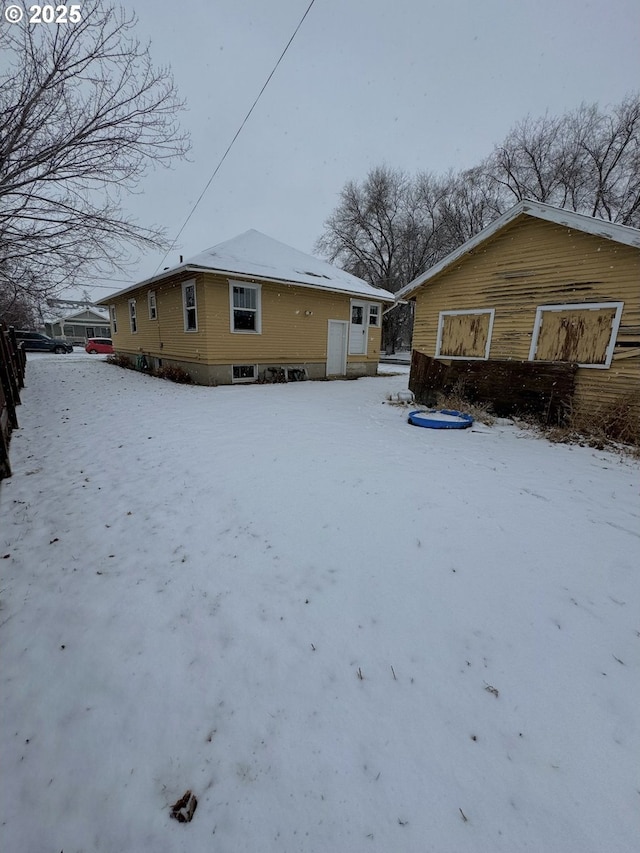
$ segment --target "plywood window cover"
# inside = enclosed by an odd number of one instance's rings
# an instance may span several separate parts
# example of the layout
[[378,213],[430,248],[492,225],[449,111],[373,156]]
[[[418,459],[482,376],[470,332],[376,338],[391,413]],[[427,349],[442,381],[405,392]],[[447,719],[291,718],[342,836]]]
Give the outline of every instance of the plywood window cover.
[[611,335],[606,351],[605,362],[601,364],[593,363],[579,363],[578,367],[593,369],[609,369],[612,360],[618,331],[620,324],[624,302],[603,302],[599,303],[569,303],[537,306],[529,357],[529,361],[534,361],[544,312],[556,312],[580,310],[591,310],[616,309],[612,324]]
[[[489,309],[449,310],[440,312],[437,336],[435,357],[453,360],[488,360],[489,356],[495,313],[495,309]],[[446,316],[474,315],[481,315],[483,314],[489,314],[489,323],[484,356],[458,356],[445,354],[441,356],[442,335]]]

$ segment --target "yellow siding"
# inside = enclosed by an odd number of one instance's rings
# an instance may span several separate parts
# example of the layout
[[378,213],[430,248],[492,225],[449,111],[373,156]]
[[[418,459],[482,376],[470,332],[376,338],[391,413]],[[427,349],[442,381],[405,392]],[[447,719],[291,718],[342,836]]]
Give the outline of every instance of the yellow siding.
[[[350,320],[350,298],[346,295],[319,291],[309,288],[263,283],[261,289],[262,334],[231,332],[229,279],[208,274],[207,279],[208,296],[207,305],[207,326],[210,330],[208,357],[212,363],[231,364],[239,361],[274,362],[325,361],[327,352],[328,320]],[[349,361],[378,361],[380,344],[380,329],[370,328],[367,356],[348,356]]]
[[[637,249],[541,220],[524,216],[486,241],[421,288],[417,293],[413,347],[431,356],[435,355],[439,312],[445,310],[496,309],[489,358],[528,360],[537,306],[573,303],[624,301],[624,306],[617,342],[640,343],[640,253]],[[637,391],[640,386],[640,354],[628,358],[630,350],[617,347],[610,369],[584,368],[578,369],[576,401],[596,403],[611,401],[622,393]]]
[[[174,280],[139,289],[113,302],[116,306],[118,331],[113,336],[115,350],[127,352],[139,352],[160,357],[170,357],[197,361],[206,359],[206,295],[202,276],[194,276],[183,280],[196,280],[196,295],[198,314],[198,331],[185,333],[182,300],[182,281]],[[130,330],[128,304],[129,298],[136,298],[138,331],[134,334]],[[149,319],[147,294],[151,289],[156,293],[157,319],[153,320]]]
[[[348,295],[320,291],[310,288],[251,281],[261,285],[262,334],[231,332],[229,281],[227,277],[206,273],[190,278],[184,277],[136,290],[116,301],[118,331],[113,337],[116,350],[126,352],[142,352],[152,356],[200,362],[207,364],[325,362],[327,353],[328,320],[350,320],[350,299]],[[182,282],[196,278],[198,328],[197,332],[185,332],[182,299]],[[377,362],[379,358],[381,329],[370,326],[367,355],[348,356],[348,362]],[[138,332],[133,334],[129,331],[128,301],[133,295],[138,301]],[[152,289],[156,292],[157,320],[148,320],[147,293]]]

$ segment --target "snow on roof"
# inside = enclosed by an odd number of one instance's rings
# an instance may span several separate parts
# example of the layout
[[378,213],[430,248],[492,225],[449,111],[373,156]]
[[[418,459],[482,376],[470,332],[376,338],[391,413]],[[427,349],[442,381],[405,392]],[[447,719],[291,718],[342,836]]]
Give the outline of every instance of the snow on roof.
[[62,306],[50,306],[48,311],[43,317],[43,322],[49,323],[66,322],[71,322],[75,320],[79,322],[88,321],[99,321],[109,325],[109,319],[108,312],[104,309],[99,307],[85,308],[71,312],[63,313],[54,313],[55,309],[59,311]]
[[251,229],[234,238],[206,250],[188,259],[183,263],[102,300],[103,305],[111,298],[143,285],[160,280],[181,271],[208,271],[282,282],[289,282],[312,288],[377,299],[383,301],[394,301],[394,295],[386,290],[374,287],[363,280],[323,260],[295,249],[256,230]]
[[399,290],[396,295],[396,299],[400,300],[409,296],[420,287],[467,253],[488,239],[518,217],[524,215],[552,222],[579,231],[634,247],[640,248],[640,230],[531,200],[526,199],[519,202],[488,226],[456,249],[439,262]]

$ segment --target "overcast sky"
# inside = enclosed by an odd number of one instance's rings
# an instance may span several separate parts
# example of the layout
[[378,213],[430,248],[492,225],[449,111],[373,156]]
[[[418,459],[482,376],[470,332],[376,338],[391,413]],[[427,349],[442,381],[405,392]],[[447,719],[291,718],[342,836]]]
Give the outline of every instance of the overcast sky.
[[[346,180],[364,178],[371,167],[384,164],[411,172],[430,171],[438,174],[475,165],[526,115],[561,114],[584,103],[614,104],[640,87],[640,0],[412,0],[317,0],[240,136],[165,265],[166,267],[253,227],[302,251],[311,252]],[[170,63],[178,88],[188,105],[181,122],[192,134],[190,161],[148,174],[142,196],[127,201],[127,207],[144,225],[163,225],[171,238],[176,235],[299,22],[311,0],[211,0],[138,0],[123,5],[138,14],[138,38],[149,41],[156,64]],[[163,258],[160,253],[143,257],[133,270],[131,282],[151,275]],[[89,288],[95,299],[128,283],[120,280]]]

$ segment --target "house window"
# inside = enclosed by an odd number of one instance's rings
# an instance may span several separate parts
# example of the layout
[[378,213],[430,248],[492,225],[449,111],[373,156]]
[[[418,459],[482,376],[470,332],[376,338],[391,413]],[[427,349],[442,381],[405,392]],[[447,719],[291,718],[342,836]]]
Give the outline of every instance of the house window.
[[620,302],[608,303],[583,303],[541,306],[537,307],[529,357],[529,361],[551,361],[576,363],[581,367],[607,369],[611,363],[624,303]]
[[128,300],[129,309],[130,329],[132,333],[136,333],[137,331],[136,303],[135,299]]
[[231,332],[261,334],[261,290],[260,285],[248,285],[230,282]]
[[184,327],[184,331],[197,331],[197,315],[196,288],[195,281],[183,283],[182,288],[183,297]]
[[369,326],[379,326],[379,306],[374,304],[369,304]]
[[476,309],[457,311],[440,311],[435,356],[441,358],[479,360],[486,360],[489,356],[495,309]]
[[155,291],[148,291],[148,312],[150,320],[157,320],[157,314],[156,295]]
[[116,309],[115,305],[110,305],[110,317],[112,330],[113,334],[117,334],[117,322]]
[[257,380],[257,365],[232,365],[232,382],[249,382]]

